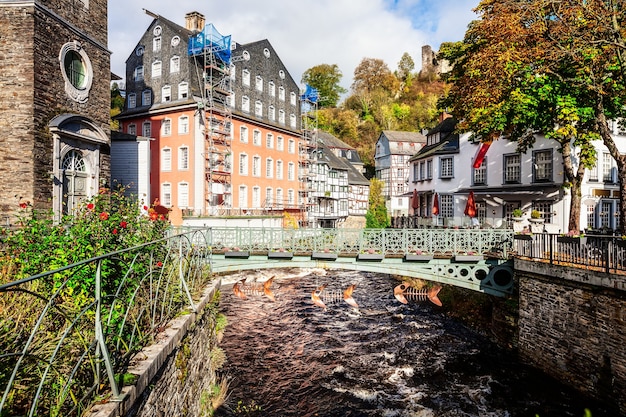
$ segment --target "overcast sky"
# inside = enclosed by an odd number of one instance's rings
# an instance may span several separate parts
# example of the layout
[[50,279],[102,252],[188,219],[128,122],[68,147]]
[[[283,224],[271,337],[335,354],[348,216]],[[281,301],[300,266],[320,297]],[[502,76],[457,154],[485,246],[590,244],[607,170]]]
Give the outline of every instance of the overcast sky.
[[144,12],[144,8],[184,27],[184,14],[194,11],[204,14],[208,23],[213,23],[221,35],[232,35],[232,39],[240,44],[268,39],[296,82],[300,83],[303,71],[320,64],[337,64],[343,75],[341,84],[348,89],[352,81],[354,70],[364,57],[382,59],[393,72],[404,52],[408,52],[415,62],[417,71],[421,68],[421,47],[428,44],[436,51],[442,42],[462,40],[469,22],[477,17],[472,11],[478,4],[479,0],[250,0],[216,1],[212,0],[109,0],[109,48],[112,52],[112,72],[124,78],[126,60],[153,19]]

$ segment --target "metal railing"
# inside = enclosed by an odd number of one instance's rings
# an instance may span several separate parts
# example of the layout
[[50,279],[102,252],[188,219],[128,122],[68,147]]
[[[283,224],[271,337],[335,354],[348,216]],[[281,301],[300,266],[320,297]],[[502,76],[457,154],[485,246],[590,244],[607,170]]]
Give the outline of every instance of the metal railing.
[[626,241],[619,237],[600,235],[566,236],[556,234],[541,233],[537,234],[514,234],[514,252],[517,256],[546,261],[552,264],[566,264],[579,267],[593,268],[608,273],[615,271],[626,271]]
[[197,297],[210,281],[210,248],[203,233],[187,232],[135,247],[110,253],[13,282],[0,285],[0,328],[2,332],[0,362],[0,415],[79,415],[98,397],[120,400],[122,376],[132,357],[141,348],[151,343],[168,322],[182,312],[196,310]]
[[512,246],[513,231],[508,229],[358,229],[329,229],[319,228],[309,229],[212,227],[207,229],[179,228],[184,231],[195,230],[206,235],[205,240],[211,245],[213,252],[236,249],[254,252],[265,252],[281,250],[297,253],[307,253],[323,251],[338,253],[354,254],[370,250],[390,256],[397,256],[417,252],[447,255],[454,255],[463,253],[486,254],[498,252],[506,259]]

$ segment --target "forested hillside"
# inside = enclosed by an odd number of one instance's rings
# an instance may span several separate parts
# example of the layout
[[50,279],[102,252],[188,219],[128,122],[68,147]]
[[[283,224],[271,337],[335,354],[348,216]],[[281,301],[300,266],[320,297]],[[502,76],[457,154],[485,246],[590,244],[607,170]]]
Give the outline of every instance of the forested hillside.
[[[375,144],[382,130],[420,131],[431,128],[437,123],[439,112],[436,101],[444,94],[447,87],[434,73],[414,72],[414,61],[406,52],[398,64],[397,69],[392,72],[386,63],[380,59],[364,58],[354,71],[354,80],[349,92],[339,86],[343,74],[336,65],[323,64],[308,69],[303,75],[302,82],[318,89],[320,96],[318,115],[318,128],[328,132],[356,148],[366,165],[370,177],[373,173]],[[340,96],[344,93],[349,93],[341,103]]]

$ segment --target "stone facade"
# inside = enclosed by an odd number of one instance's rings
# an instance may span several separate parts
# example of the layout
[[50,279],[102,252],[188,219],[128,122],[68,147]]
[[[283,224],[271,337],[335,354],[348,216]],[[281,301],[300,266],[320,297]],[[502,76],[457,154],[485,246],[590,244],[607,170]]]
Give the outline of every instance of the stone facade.
[[626,413],[626,363],[626,294],[623,290],[615,290],[611,282],[626,281],[622,278],[603,273],[560,266],[550,265],[516,259],[515,269],[519,284],[519,352],[524,361],[587,394],[619,407],[621,413]]
[[[54,200],[55,185],[58,190],[56,198],[61,199],[63,178],[58,178],[60,158],[64,155],[55,152],[55,140],[50,128],[50,121],[60,114],[72,114],[89,123],[94,133],[86,136],[97,140],[86,140],[90,143],[98,143],[97,162],[89,173],[101,176],[108,184],[109,160],[110,56],[107,46],[107,0],[78,1],[74,0],[42,0],[33,2],[19,1],[0,4],[0,62],[0,142],[0,212],[10,221],[19,199],[32,202],[37,208],[51,208]],[[91,83],[86,99],[78,101],[68,95],[61,58],[62,47],[69,44],[88,56],[92,68]],[[73,139],[85,143],[85,138],[77,131]]]

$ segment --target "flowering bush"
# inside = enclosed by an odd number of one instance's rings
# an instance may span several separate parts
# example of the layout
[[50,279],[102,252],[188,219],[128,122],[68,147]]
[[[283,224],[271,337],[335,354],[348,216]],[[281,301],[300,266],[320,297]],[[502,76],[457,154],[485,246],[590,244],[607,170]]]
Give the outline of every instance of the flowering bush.
[[3,271],[10,271],[9,276],[0,277],[4,283],[46,271],[57,269],[76,262],[162,238],[169,224],[164,215],[157,213],[154,207],[144,207],[147,214],[143,214],[139,203],[136,199],[124,196],[124,187],[114,191],[103,189],[94,197],[80,204],[75,211],[56,220],[52,211],[36,211],[28,201],[19,201],[18,228],[7,232],[3,239],[1,248],[3,253],[0,263]]

